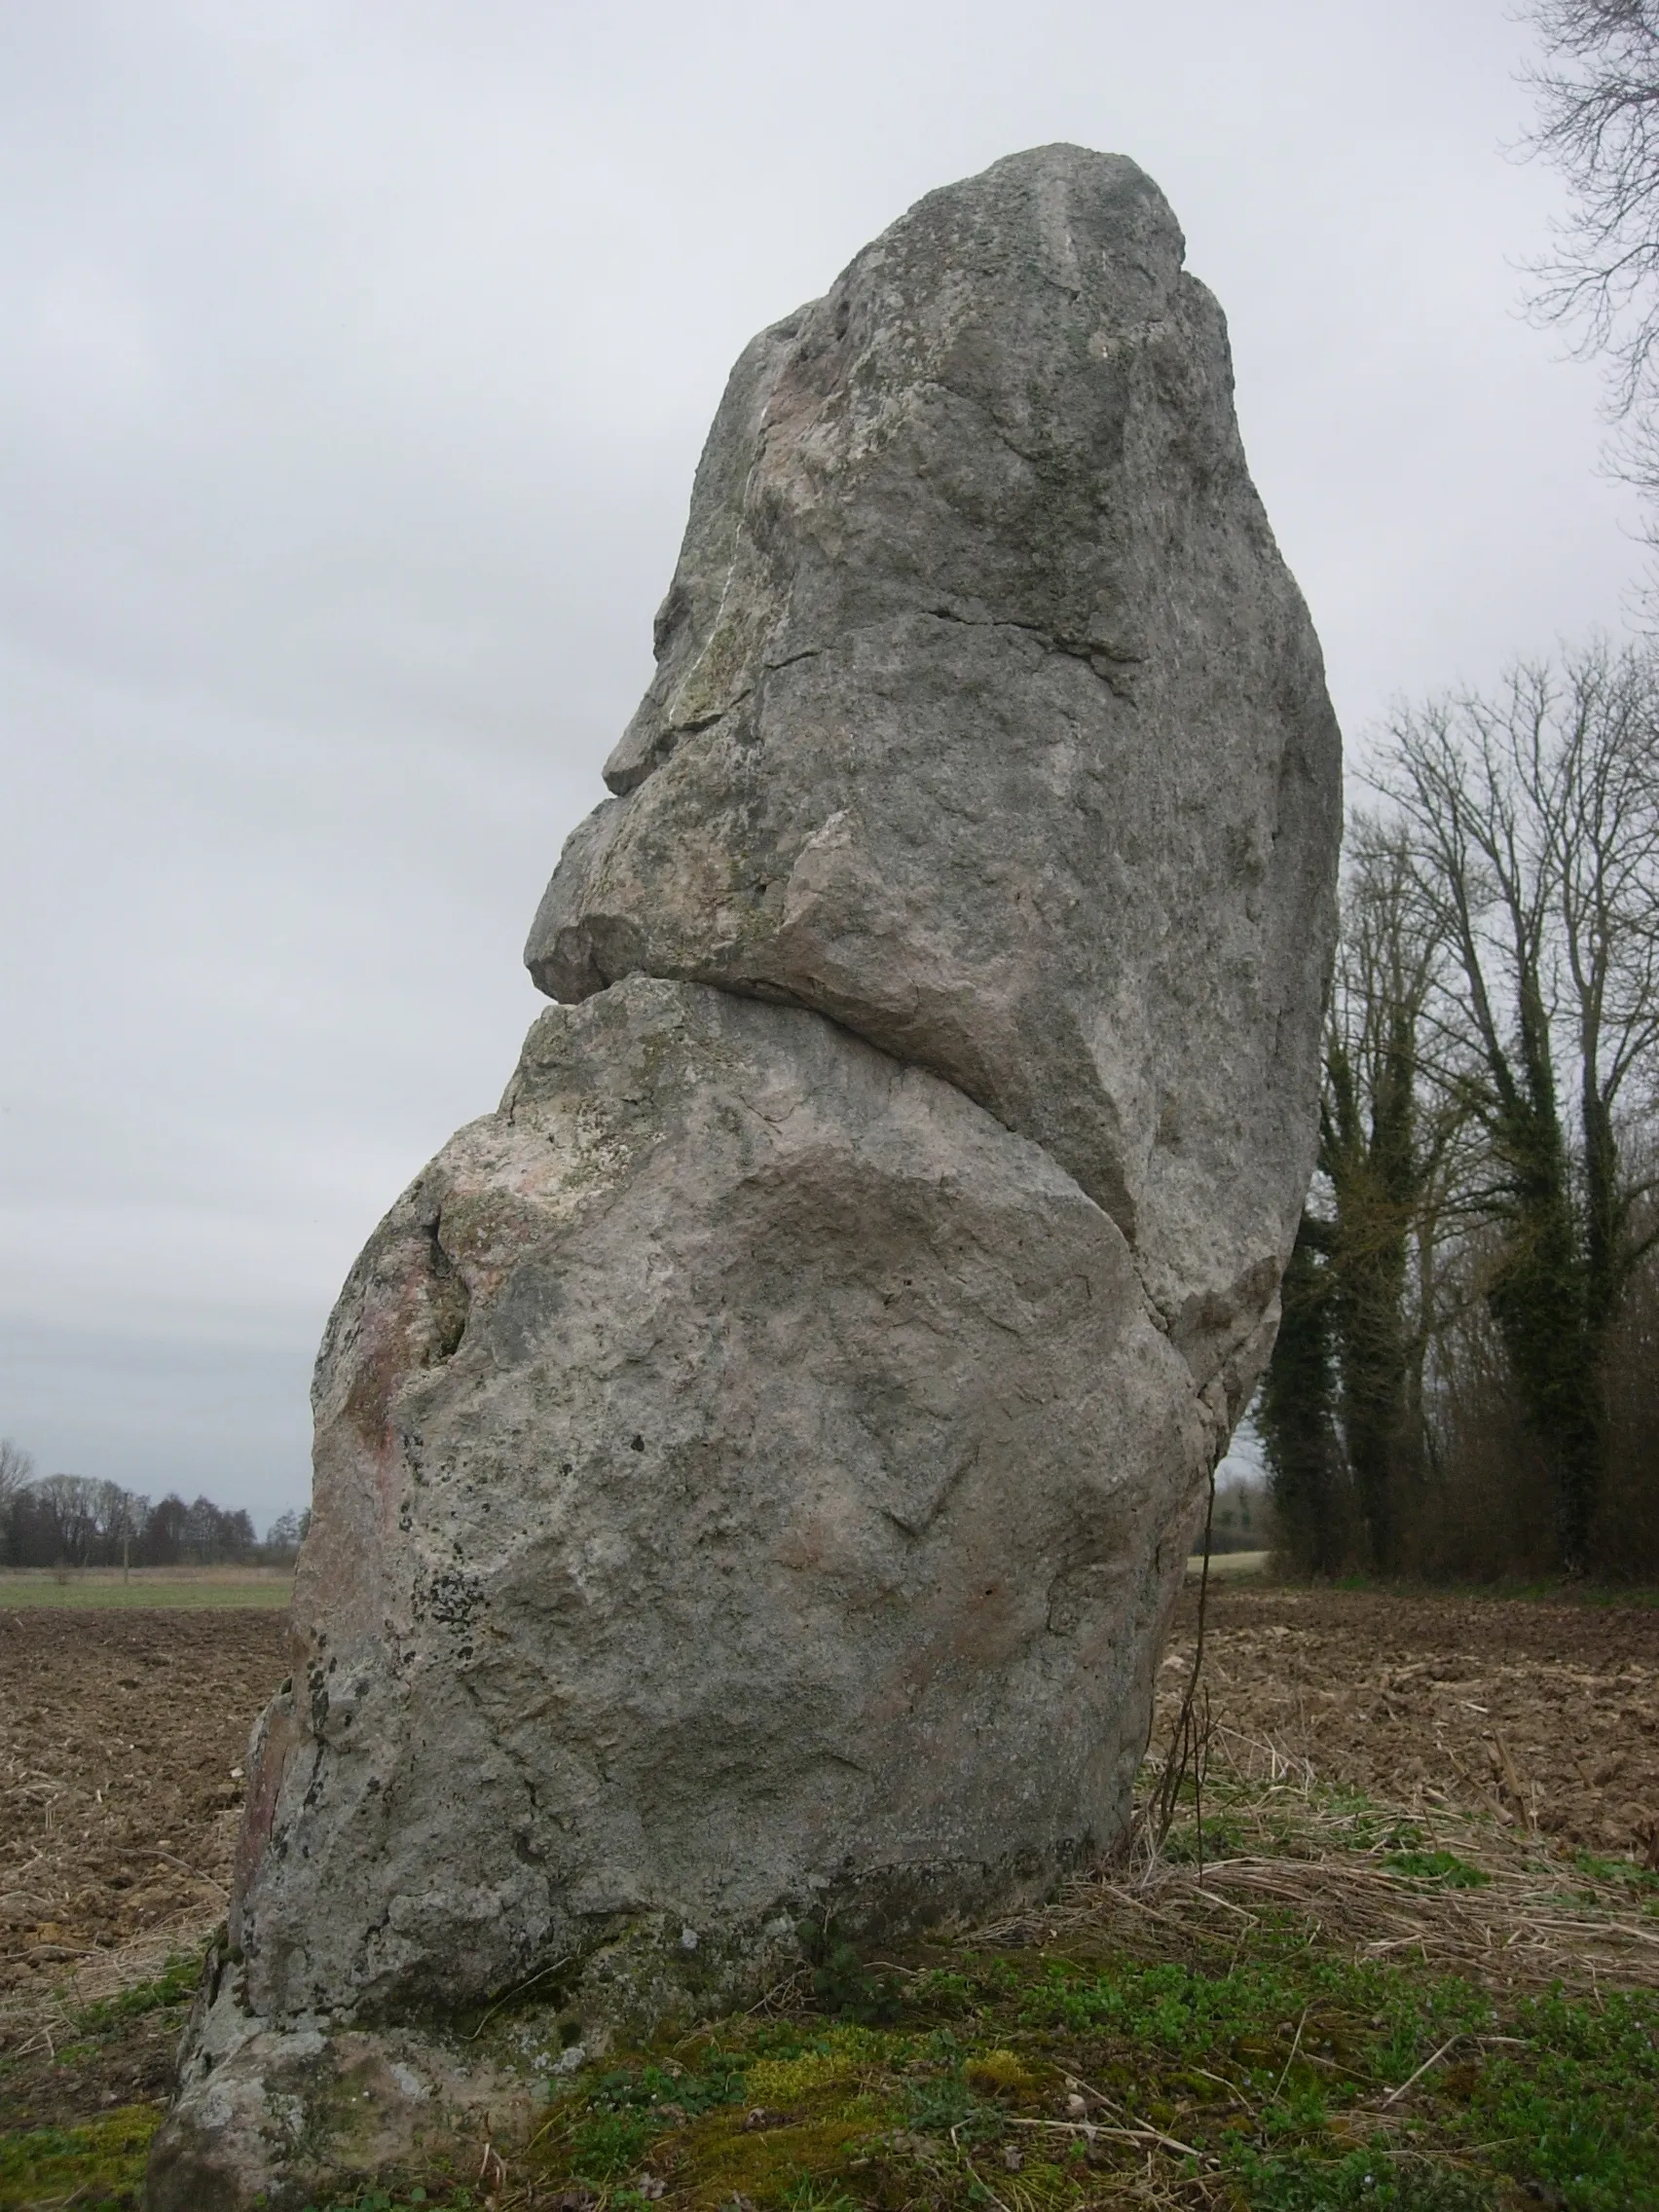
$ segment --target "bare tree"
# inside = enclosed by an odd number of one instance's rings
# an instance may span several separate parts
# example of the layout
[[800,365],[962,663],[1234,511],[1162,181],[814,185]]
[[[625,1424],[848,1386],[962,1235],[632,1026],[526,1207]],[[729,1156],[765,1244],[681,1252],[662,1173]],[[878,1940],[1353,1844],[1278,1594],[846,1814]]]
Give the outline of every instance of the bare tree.
[[1659,670],[1650,656],[1598,646],[1568,658],[1561,671],[1522,666],[1496,700],[1467,695],[1398,716],[1382,785],[1398,807],[1416,891],[1455,968],[1455,987],[1440,994],[1441,1075],[1484,1135],[1485,1171],[1466,1201],[1499,1232],[1484,1293],[1509,1357],[1521,1405],[1550,1467],[1563,1565],[1582,1569],[1604,1464],[1602,1377],[1610,1329],[1630,1274],[1655,1238],[1638,1220],[1651,1182],[1627,1170],[1622,1124],[1650,1108],[1654,1047],[1659,1043]]
[[1531,306],[1538,319],[1577,330],[1580,353],[1604,355],[1610,367],[1609,414],[1624,426],[1618,457],[1621,473],[1649,493],[1659,492],[1659,4],[1654,0],[1533,0],[1527,12],[1543,40],[1545,64],[1530,73],[1538,103],[1538,122],[1527,144],[1563,171],[1570,194],[1570,213],[1557,228],[1556,251],[1534,267]]
[[32,1483],[35,1475],[35,1463],[31,1455],[8,1436],[0,1439],[0,1560],[13,1565],[13,1510],[19,1496]]
[[30,1489],[47,1529],[55,1566],[85,1566],[90,1562],[100,1534],[97,1514],[97,1484],[90,1478],[57,1471],[35,1482]]
[[35,1463],[31,1455],[10,1437],[0,1438],[0,1513],[4,1513],[14,1496],[34,1479]]
[[1626,1172],[1618,1124],[1633,1082],[1646,1082],[1651,1096],[1659,1033],[1659,673],[1650,657],[1628,653],[1614,658],[1603,647],[1569,661],[1551,740],[1529,748],[1521,763],[1526,803],[1545,834],[1539,862],[1554,888],[1561,996],[1576,1062],[1583,1174],[1585,1293],[1589,1327],[1601,1345],[1634,1269],[1654,1241],[1651,1231],[1637,1232],[1635,1212],[1653,1187],[1650,1176]]

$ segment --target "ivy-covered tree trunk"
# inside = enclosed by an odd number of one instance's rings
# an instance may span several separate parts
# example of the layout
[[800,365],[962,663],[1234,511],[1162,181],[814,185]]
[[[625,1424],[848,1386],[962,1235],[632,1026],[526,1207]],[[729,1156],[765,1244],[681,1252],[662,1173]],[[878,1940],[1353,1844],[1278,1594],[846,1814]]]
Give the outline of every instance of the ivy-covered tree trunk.
[[1417,1322],[1407,1301],[1415,1237],[1424,1235],[1423,1201],[1441,1139],[1424,1144],[1419,1136],[1419,1028],[1442,960],[1443,944],[1415,887],[1412,853],[1395,826],[1357,813],[1349,823],[1342,934],[1327,1031],[1318,1161],[1329,1198],[1325,1244],[1340,1429],[1372,1567],[1385,1575],[1401,1569],[1403,1512],[1419,1471],[1419,1429],[1415,1415]]
[[1487,1298],[1503,1340],[1524,1416],[1537,1440],[1549,1469],[1561,1564],[1569,1574],[1583,1572],[1602,1481],[1604,1450],[1601,1405],[1600,1345],[1589,1321],[1586,1253],[1574,1213],[1570,1160],[1555,1105],[1547,1044],[1528,1040],[1524,1027],[1521,1053],[1522,1084],[1504,1085],[1490,1122],[1504,1236]]
[[1336,1392],[1328,1272],[1319,1252],[1327,1237],[1325,1225],[1305,1214],[1281,1286],[1282,1320],[1256,1407],[1255,1421],[1267,1458],[1280,1551],[1294,1570],[1307,1575],[1332,1575],[1346,1565],[1346,1518],[1342,1460],[1335,1420]]
[[1405,1306],[1411,1235],[1421,1184],[1414,1145],[1415,1085],[1414,1018],[1410,1008],[1397,1006],[1385,1012],[1387,1036],[1370,1084],[1369,1117],[1363,1113],[1351,1063],[1341,1043],[1333,1043],[1327,1057],[1327,1099],[1320,1161],[1331,1187],[1335,1217],[1329,1229],[1329,1294],[1339,1377],[1341,1427],[1374,1568],[1386,1575],[1400,1567],[1399,1507],[1410,1454],[1409,1334]]

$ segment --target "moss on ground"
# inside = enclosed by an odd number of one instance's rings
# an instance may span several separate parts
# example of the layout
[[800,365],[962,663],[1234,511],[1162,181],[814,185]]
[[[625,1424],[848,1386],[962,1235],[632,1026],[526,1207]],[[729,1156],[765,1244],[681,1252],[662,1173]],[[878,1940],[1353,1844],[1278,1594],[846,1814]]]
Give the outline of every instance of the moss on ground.
[[[872,1961],[834,1937],[832,1972],[808,1944],[794,1987],[765,2011],[608,2056],[559,2084],[528,2148],[486,2158],[469,2188],[433,2173],[420,2185],[362,2193],[327,2212],[1081,2212],[1121,2202],[1244,2212],[1635,2212],[1659,2205],[1659,1991],[1510,1985],[1431,1957],[1432,1918],[1421,1950],[1375,1956],[1331,1914],[1293,1902],[1233,1913],[1199,1881],[1180,1875],[1210,1918],[1179,1917],[1171,1889],[1130,1920],[1082,1905],[1037,1914],[992,1934]],[[1217,1820],[1204,1854],[1243,1833],[1259,1864],[1309,1874],[1344,1861],[1372,1887],[1425,1912],[1499,1911],[1529,1845],[1464,1825],[1453,1840],[1347,1795],[1229,1804],[1212,1788]],[[159,2104],[11,2132],[0,2149],[0,2212],[132,2207]],[[177,2010],[189,1994],[189,1969],[80,2016],[65,2067]],[[1538,1882],[1585,1882],[1596,1912],[1640,1926],[1652,1884],[1639,1868],[1538,1858]],[[1192,1833],[1176,1837],[1176,1866],[1198,1856]]]
[[131,2106],[75,2127],[31,2129],[0,2137],[0,2206],[6,2209],[75,2205],[75,2212],[129,2212],[137,2204],[149,2143],[162,2116],[158,2105]]
[[[1659,2202],[1659,1996],[1641,1991],[1579,2001],[1553,1990],[1500,2004],[1472,1981],[1417,1967],[1347,1959],[1323,1946],[1299,1914],[1267,1921],[1245,1950],[1208,1961],[1126,1957],[1077,1929],[1039,1945],[942,1949],[903,1971],[897,2019],[879,2028],[791,2010],[609,2059],[579,2077],[549,2105],[538,2139],[494,2182],[493,2204],[642,2212],[647,2205],[813,2211],[1072,2212],[1119,2202],[1236,2208],[1236,2212],[1461,2212],[1549,2204],[1569,2212],[1628,2212]],[[415,2199],[382,2194],[354,2203],[390,2212]]]
[[102,2212],[138,2205],[149,2141],[165,2112],[174,2049],[201,1976],[200,1960],[176,1956],[152,1979],[72,2012],[55,2035],[27,2038],[20,2049],[0,2059],[0,2212],[35,2212],[73,2204],[74,2212]]

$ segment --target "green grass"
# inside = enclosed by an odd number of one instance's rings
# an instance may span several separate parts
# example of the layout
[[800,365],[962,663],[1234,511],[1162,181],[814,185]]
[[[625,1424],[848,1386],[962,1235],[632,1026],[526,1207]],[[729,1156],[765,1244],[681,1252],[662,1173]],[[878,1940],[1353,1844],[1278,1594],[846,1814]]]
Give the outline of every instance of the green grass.
[[[609,2059],[579,2077],[548,2106],[536,2144],[514,2159],[494,2202],[503,2210],[558,2197],[619,2212],[659,2204],[714,2212],[737,2202],[788,2212],[1087,2212],[1092,2206],[1146,2201],[1267,2212],[1510,2212],[1540,2201],[1567,2212],[1634,2212],[1659,2205],[1659,1994],[1607,1993],[1582,2002],[1556,1990],[1502,1999],[1457,1975],[1341,1955],[1297,1913],[1265,1916],[1245,1947],[1207,1958],[1130,1957],[1075,1921],[1041,1947],[958,1946],[904,1972],[886,1961],[871,1976],[900,1989],[879,2024],[805,2009],[738,2022]],[[387,2191],[348,2200],[359,2212],[400,2212],[414,2194]],[[434,2186],[427,2212],[473,2201]]]
[[1387,1579],[1357,1571],[1340,1577],[1328,1586],[1338,1591],[1382,1595],[1405,1599],[1490,1601],[1499,1603],[1544,1603],[1573,1605],[1589,1609],[1659,1609],[1659,1588],[1646,1585],[1614,1583],[1586,1583],[1562,1576],[1522,1581],[1468,1582],[1455,1581],[1419,1581],[1403,1578]]
[[[1284,1924],[1254,1956],[1222,1969],[1106,1956],[969,1951],[910,1978],[897,2020],[878,2030],[800,2016],[610,2066],[554,2107],[538,2155],[543,2188],[564,2178],[610,2188],[650,2171],[677,2200],[710,2208],[743,2195],[756,2205],[979,2205],[998,2201],[1051,2212],[1108,2199],[1155,2162],[1167,2189],[1203,2184],[1207,2200],[1266,2212],[1317,2212],[1347,2205],[1451,2212],[1513,2201],[1506,2184],[1532,2185],[1570,2212],[1620,2212],[1659,2203],[1659,1999],[1609,1994],[1595,2006],[1549,1994],[1496,2012],[1488,1994],[1459,1979],[1321,1955],[1300,1924]],[[764,2128],[744,2125],[756,2107],[774,2116]]]
[[202,1979],[203,1960],[195,1954],[174,1954],[166,1963],[161,1974],[150,1981],[126,1989],[76,2013],[74,2023],[77,2035],[83,2039],[99,2037],[127,2022],[157,2010],[180,2007],[192,2000]]
[[[49,2125],[0,2125],[0,2212],[40,2212],[72,2204],[78,2212],[136,2212],[149,2144],[164,2112],[160,2102],[140,2102]],[[196,1956],[174,1955],[157,1977],[74,2012],[68,2040],[59,2039],[50,2058],[0,2060],[0,2112],[17,2113],[19,2090],[27,2104],[30,2081],[19,2081],[19,2071],[55,2091],[61,2083],[96,2107],[98,2075],[111,2056],[129,2058],[138,2023],[175,2039],[200,1981],[203,1962]],[[66,2099],[53,2095],[49,2109],[60,2109]]]
[[1578,1848],[1571,1853],[1571,1863],[1576,1871],[1596,1881],[1615,1884],[1649,1893],[1659,1892],[1659,1871],[1640,1865],[1630,1859],[1611,1860]]
[[1385,1853],[1382,1862],[1393,1872],[1412,1879],[1434,1882],[1446,1888],[1469,1889],[1487,1886],[1491,1878],[1487,1873],[1449,1851],[1407,1848]]
[[115,1569],[70,1570],[60,1578],[48,1570],[0,1570],[0,1611],[52,1607],[86,1608],[196,1609],[210,1607],[285,1607],[291,1599],[292,1576],[281,1570],[174,1570],[163,1568],[132,1569],[129,1580]]
[[[1211,1580],[1267,1577],[1274,1556],[1270,1549],[1260,1549],[1235,1552],[1212,1551],[1209,1561],[1209,1576]],[[1186,1571],[1189,1577],[1200,1576],[1203,1567],[1202,1553],[1194,1553],[1188,1557]]]

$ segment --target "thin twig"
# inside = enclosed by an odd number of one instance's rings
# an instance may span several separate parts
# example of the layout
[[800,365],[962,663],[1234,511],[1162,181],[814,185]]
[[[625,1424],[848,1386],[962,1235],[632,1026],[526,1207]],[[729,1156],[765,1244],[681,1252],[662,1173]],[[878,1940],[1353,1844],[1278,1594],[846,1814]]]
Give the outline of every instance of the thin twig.
[[1397,2101],[1457,2043],[1465,2039],[1460,2032],[1451,2038],[1427,2059],[1403,2083],[1382,2099],[1382,2109],[1385,2109]]
[[1296,2029],[1291,2049],[1270,2101],[1275,2101],[1282,2090],[1286,2079],[1300,2049],[1301,2042],[1309,2012],[1309,2007],[1305,2005]]
[[1209,2162],[1207,2154],[1129,2116],[1126,2123],[1121,2126],[1084,2120],[1043,2120],[1004,2115],[1004,2123],[1010,2126],[1079,2133],[1090,2138],[1102,2137],[1128,2142],[1151,2141],[1184,2156],[1198,2157]]
[[476,2041],[489,2023],[507,2004],[572,1963],[571,1956],[566,1956],[545,1967],[507,1990],[492,2005],[465,2040]]

